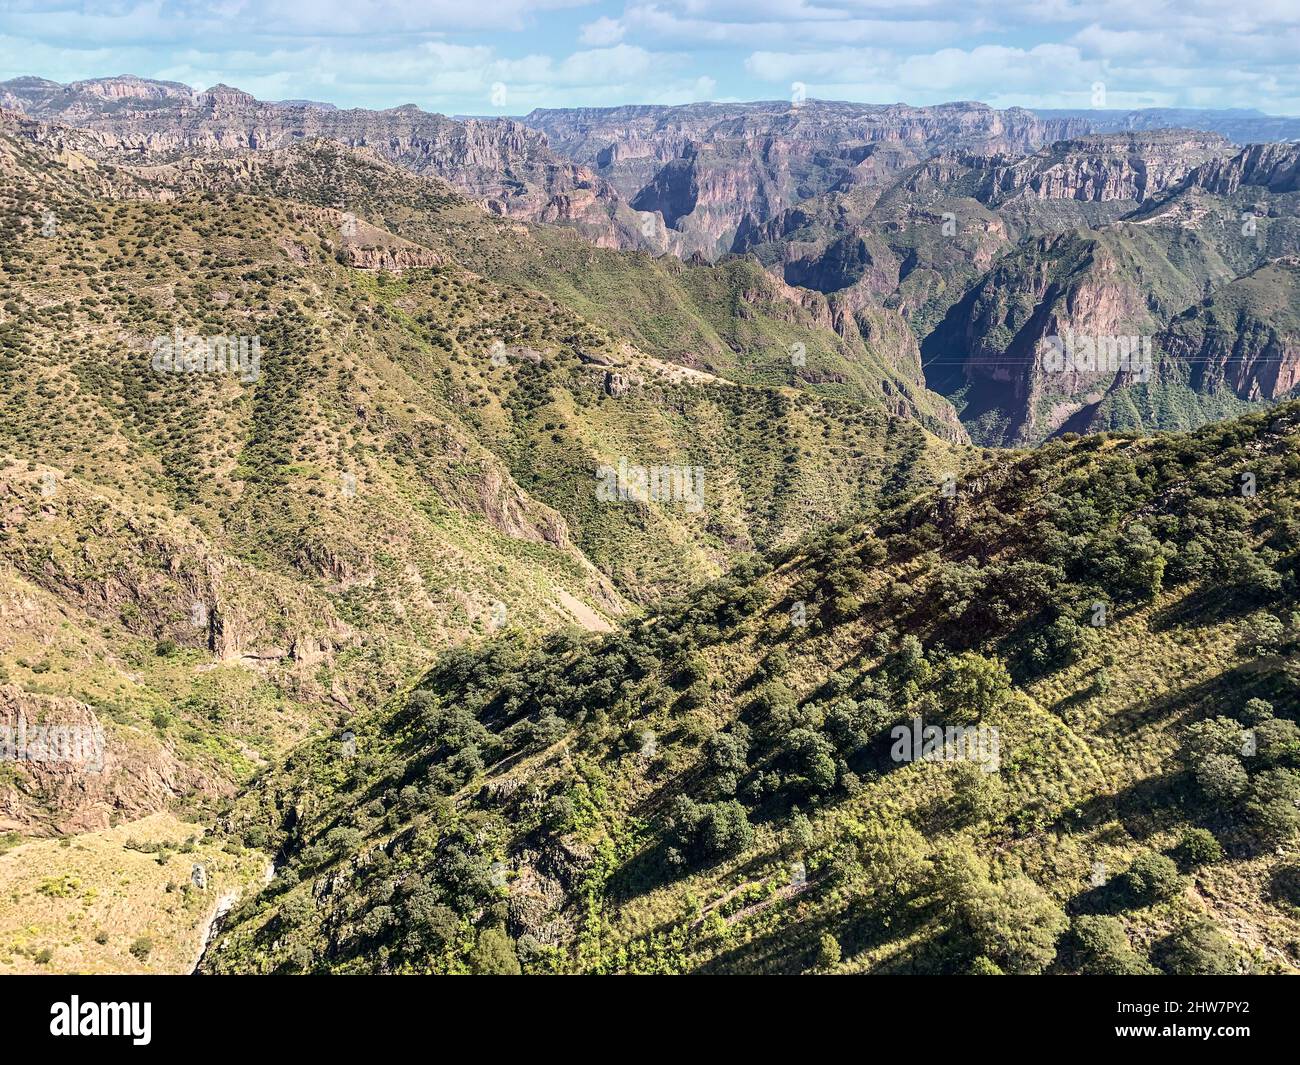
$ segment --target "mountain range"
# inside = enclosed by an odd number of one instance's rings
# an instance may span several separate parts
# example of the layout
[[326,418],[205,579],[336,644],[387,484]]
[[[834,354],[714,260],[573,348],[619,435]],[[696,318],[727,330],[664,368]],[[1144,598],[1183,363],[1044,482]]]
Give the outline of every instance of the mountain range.
[[[319,138],[366,150],[414,174],[439,177],[494,214],[572,228],[597,247],[667,252],[696,263],[752,256],[788,285],[823,293],[837,330],[864,311],[899,313],[921,346],[928,384],[946,397],[969,433],[982,443],[1035,443],[1055,433],[1098,427],[1186,428],[1256,402],[1283,399],[1294,383],[1294,337],[1243,324],[1238,369],[1168,358],[1166,328],[1221,286],[1266,266],[1268,281],[1290,285],[1289,259],[1300,251],[1296,143],[1236,145],[1214,129],[1238,134],[1267,117],[1215,112],[1037,114],[964,103],[925,108],[819,102],[534,111],[521,119],[452,120],[408,106],[380,112],[263,102],[223,85],[199,94],[179,84],[132,78],[100,79],[66,86],[27,77],[0,84],[0,107],[84,131],[90,153],[164,164],[185,157],[278,149]],[[1087,336],[1142,337],[1157,354],[1146,382],[1107,369],[1045,378],[1037,361],[1045,342],[1068,331]],[[312,193],[346,211],[345,191],[326,186]],[[1152,128],[1173,117],[1202,129]],[[1280,119],[1271,134],[1296,133]],[[985,291],[995,284],[1000,294],[991,306]]]
[[[450,119],[409,106],[373,112],[123,76],[70,84],[18,77],[0,87],[0,727],[62,722],[94,738],[96,759],[0,764],[0,875],[15,906],[0,925],[0,965],[21,971],[388,972],[905,972],[1288,971],[1300,964],[1294,835],[1300,826],[1295,503],[1300,387],[1300,148],[1296,121],[1240,112],[1037,113],[964,102],[927,107],[813,101],[535,111],[519,118]],[[892,737],[922,720],[994,737],[996,770],[947,757],[894,758]]]

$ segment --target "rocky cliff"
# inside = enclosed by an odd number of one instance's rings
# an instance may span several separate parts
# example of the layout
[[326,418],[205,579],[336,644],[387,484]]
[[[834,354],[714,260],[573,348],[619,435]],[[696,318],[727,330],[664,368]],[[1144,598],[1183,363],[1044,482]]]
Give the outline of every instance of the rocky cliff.
[[1239,398],[1250,401],[1285,399],[1300,386],[1300,259],[1290,258],[1273,262],[1217,290],[1211,297],[1189,308],[1172,321],[1159,337],[1159,348],[1169,361],[1182,365],[1194,390],[1211,394],[1225,389]]
[[1136,205],[1178,186],[1200,164],[1219,160],[1229,154],[1230,144],[1219,135],[1179,130],[1162,130],[1150,132],[1097,135],[1057,142],[1024,159],[992,159],[976,196],[983,202],[994,206],[1017,196],[1042,200],[1065,199],[1096,202],[1127,201]]
[[40,835],[85,832],[108,828],[115,818],[135,819],[160,810],[181,793],[196,789],[232,795],[233,788],[183,764],[171,750],[153,738],[133,730],[107,729],[89,705],[65,696],[29,693],[13,685],[0,684],[0,756],[6,771],[0,781],[0,828]]
[[1000,261],[951,311],[923,345],[929,380],[945,394],[961,396],[963,422],[980,424],[972,435],[989,443],[1039,442],[1103,400],[1109,389],[1143,383],[1128,363],[1106,357],[1048,360],[1051,345],[1077,340],[1091,351],[1109,351],[1112,342],[1145,344],[1152,353],[1149,380],[1159,381],[1164,372],[1153,338],[1168,320],[1195,301],[1201,291],[1232,279],[1211,246],[1194,239],[1171,247],[1169,233],[1124,225],[1093,231],[1073,231],[1034,239]]
[[1260,187],[1276,193],[1294,192],[1300,189],[1300,143],[1264,143],[1249,145],[1230,158],[1215,158],[1198,167],[1190,176],[1187,184],[1226,197],[1244,186]]
[[659,214],[668,228],[669,245],[681,254],[701,252],[708,258],[754,243],[746,234],[804,200],[867,179],[881,181],[905,163],[876,150],[882,148],[923,157],[951,148],[983,154],[1023,153],[1060,138],[1084,133],[1087,125],[1077,120],[1045,121],[1022,109],[999,111],[977,103],[946,104],[935,107],[884,106],[808,101],[799,103],[695,104],[679,107],[636,107],[533,111],[522,121],[545,133],[556,152],[594,168],[636,208]]
[[571,225],[599,245],[614,247],[645,246],[637,220],[613,189],[587,167],[555,156],[540,133],[510,119],[457,122],[409,105],[381,111],[327,109],[304,103],[268,103],[224,84],[197,93],[177,84],[123,76],[61,86],[41,79],[21,78],[0,84],[0,106],[46,122],[82,128],[105,150],[137,152],[142,162],[170,161],[183,154],[280,149],[306,139],[323,138],[371,151],[416,173],[440,177],[497,213],[523,219]]

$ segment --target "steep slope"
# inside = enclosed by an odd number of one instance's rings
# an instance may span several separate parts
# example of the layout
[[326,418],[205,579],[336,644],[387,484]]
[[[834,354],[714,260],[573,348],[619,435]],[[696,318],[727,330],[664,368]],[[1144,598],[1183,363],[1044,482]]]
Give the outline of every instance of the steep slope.
[[973,437],[982,442],[1037,442],[1069,425],[1111,390],[1144,386],[1159,389],[1170,383],[1164,356],[1152,342],[1171,319],[1206,293],[1237,276],[1216,234],[1181,227],[1122,223],[1097,230],[1078,230],[1030,241],[1001,260],[948,315],[922,345],[930,384],[954,399]]
[[791,284],[804,285],[849,302],[871,300],[903,315],[919,338],[927,336],[947,311],[1012,243],[1015,235],[998,215],[974,198],[983,170],[983,163],[959,162],[956,156],[941,155],[916,164],[912,155],[887,150],[884,161],[859,173],[824,196],[804,201],[761,226],[748,227],[737,236],[736,251],[752,254]]
[[955,471],[949,483],[741,571],[598,642],[495,640],[444,658],[416,689],[358,726],[355,754],[330,739],[300,749],[239,804],[230,827],[276,847],[282,869],[268,890],[239,909],[203,962],[211,972],[1000,972],[1295,971],[1300,927],[1293,845],[1300,828],[1300,613],[1296,612],[1298,404],[1180,437],[1095,436]]
[[[837,383],[796,378],[791,347],[848,365],[869,355],[763,275],[689,269],[688,283],[646,256],[633,259],[616,287],[576,297],[575,251],[621,260],[570,235],[492,216],[442,184],[333,143],[121,166],[87,134],[8,118],[0,134],[0,715],[0,727],[23,748],[0,767],[0,829],[24,836],[97,832],[56,874],[81,877],[81,891],[107,893],[104,832],[146,816],[184,814],[202,828],[255,772],[309,735],[334,732],[410,683],[441,649],[492,631],[609,630],[621,614],[714,577],[757,547],[792,542],[811,528],[935,477],[951,448],[865,394],[870,375]],[[120,939],[72,950],[39,889],[19,878],[31,924],[10,964],[98,969],[125,948]],[[183,901],[148,877],[126,894],[143,919],[182,938],[214,903],[218,882]],[[622,323],[669,313],[715,347],[670,362],[668,333],[655,329],[650,352],[623,337]],[[770,346],[749,366],[702,309]],[[525,281],[521,260],[545,255],[548,284],[573,296],[575,310]],[[71,759],[41,755],[49,724],[81,744]],[[313,201],[340,186],[355,199],[352,213]],[[504,264],[492,281],[456,259],[464,242],[478,265]],[[631,290],[647,295],[641,308],[605,314]],[[170,966],[191,946],[158,943]]]
[[[881,322],[891,316],[884,308],[855,301],[832,301],[773,282],[748,262],[731,261],[714,266],[600,250],[553,226],[528,227],[484,214],[437,181],[409,175],[364,151],[349,151],[321,140],[286,150],[113,169],[119,197],[165,200],[177,194],[236,189],[260,195],[277,195],[324,206],[349,202],[352,234],[340,233],[340,255],[359,265],[400,267],[401,255],[419,257],[416,251],[382,251],[396,235],[451,258],[484,276],[533,288],[627,339],[646,355],[739,383],[792,386],[816,395],[862,403],[921,420],[928,429],[957,441],[965,437],[948,402],[925,389],[914,339]],[[23,135],[42,144],[62,145],[65,132],[56,127],[22,126]],[[602,360],[616,372],[624,357],[613,353]]]
[[[393,168],[331,145],[196,164],[115,168],[70,151],[63,137],[32,137],[21,123],[1,142],[6,189],[3,308],[5,499],[0,547],[13,574],[75,612],[77,627],[110,626],[106,670],[124,674],[142,646],[167,648],[145,673],[143,703],[123,720],[138,728],[170,692],[173,648],[199,673],[220,662],[298,694],[299,724],[376,700],[441,646],[504,625],[605,627],[631,603],[686,589],[760,544],[787,542],[873,496],[931,476],[939,442],[860,397],[737,383],[651,355],[534,289],[481,277],[455,262],[455,248],[418,243],[336,211],[264,195],[277,184],[289,195],[314,172],[349,175],[356,188]],[[517,255],[518,233],[437,184],[403,175],[418,186],[405,211],[473,235],[482,259]],[[600,469],[624,466],[691,470],[691,493],[602,502]],[[817,351],[841,341],[791,302],[787,319],[755,312],[781,343]],[[93,794],[82,805],[108,815]]]
[[822,196],[806,200],[761,226],[748,227],[736,237],[735,250],[751,252],[791,284],[808,286],[826,293],[868,289],[874,299],[904,315],[919,338],[925,341],[955,305],[984,277],[997,259],[1032,237],[1111,223],[1185,185],[1201,163],[1229,156],[1229,146],[1219,138],[1177,130],[1138,134],[1097,135],[1054,143],[1029,156],[987,155],[969,152],[944,152],[919,162],[905,153],[872,151],[854,176]]
[[[1093,225],[1114,220],[1142,204],[1182,185],[1193,171],[1205,163],[1212,166],[1230,155],[1230,144],[1219,136],[1169,128],[1153,132],[1099,135],[1055,143],[1022,159],[991,160],[977,197],[1025,230],[1061,224],[1061,217],[1045,216],[1047,201],[1071,201],[1077,204],[1112,205],[1107,209],[1099,209],[1087,219]],[[1085,219],[1075,214],[1076,223]]]
[[1295,192],[1300,190],[1300,145],[1279,143],[1250,144],[1230,159],[1218,159],[1209,161],[1197,169],[1188,182],[1190,186],[1226,196],[1235,193],[1244,186],[1262,188],[1275,193]]
[[1257,403],[1279,401],[1294,395],[1300,383],[1300,321],[1296,318],[1300,302],[1300,259],[1277,260],[1215,290],[1211,296],[1178,315],[1152,343],[1159,356],[1157,388],[1139,387],[1111,393],[1087,415],[1087,420],[1069,428],[1188,428],[1237,413]]
[[[664,301],[640,297],[637,273],[610,259],[594,259],[551,234],[534,237],[549,250],[519,249],[503,263],[497,240],[478,253],[474,229],[460,235],[445,225],[432,241],[457,244],[459,260],[490,277],[499,268],[563,301],[594,299],[617,328],[656,355],[737,380],[789,384],[842,398],[864,398],[958,441],[966,432],[949,406],[926,391],[931,384],[962,408],[962,419],[982,442],[1021,442],[1092,425],[1186,425],[1178,410],[1219,417],[1235,407],[1188,390],[1180,367],[1150,395],[1130,391],[1131,380],[1089,372],[1045,380],[1024,355],[1044,338],[1021,337],[1020,350],[991,351],[1005,330],[962,318],[997,259],[1018,247],[1022,261],[1038,254],[1024,241],[1127,221],[1159,230],[1159,245],[1132,276],[1186,274],[1182,305],[1165,306],[1166,293],[1153,294],[1144,317],[1140,285],[1119,296],[1128,318],[1146,318],[1144,342],[1214,287],[1300,249],[1294,209],[1296,164],[1293,145],[1252,145],[1235,154],[1222,136],[1185,129],[1150,129],[1145,117],[1086,134],[1088,123],[962,103],[929,108],[808,102],[537,111],[523,121],[455,122],[408,107],[385,112],[342,111],[310,104],[266,104],[223,85],[199,94],[177,85],[127,78],[59,86],[33,78],[7,83],[0,101],[86,128],[60,135],[79,157],[120,160],[124,148],[153,163],[155,193],[202,183],[274,193],[265,183],[299,168],[298,197],[355,214],[358,197],[393,230],[400,183],[386,177],[379,197],[298,164],[250,165],[246,156],[316,136],[372,149],[377,157],[423,175],[440,175],[501,216],[562,225],[600,247],[666,250],[688,260],[751,253],[792,290],[770,285],[746,268],[724,264],[724,274],[687,272],[680,285],[670,269],[644,264],[673,309],[687,303],[689,314],[663,316]],[[837,333],[807,366],[808,345],[764,326],[781,316]],[[421,253],[389,249],[382,237],[357,265],[404,267]],[[928,381],[899,317],[925,346]],[[402,234],[427,245],[423,219],[409,220]],[[1044,307],[1035,319],[1060,327],[1064,318]],[[1187,235],[1202,247],[1188,258],[1178,248]],[[215,167],[190,159],[195,151],[217,156]],[[989,357],[1015,368],[987,374]],[[764,328],[744,324],[756,306]],[[427,189],[402,189],[428,202]],[[1086,333],[1095,323],[1063,323]]]

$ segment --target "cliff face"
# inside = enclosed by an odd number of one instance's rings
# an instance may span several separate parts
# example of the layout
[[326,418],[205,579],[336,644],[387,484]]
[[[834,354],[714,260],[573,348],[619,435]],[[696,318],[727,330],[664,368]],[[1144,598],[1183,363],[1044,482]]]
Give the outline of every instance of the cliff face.
[[325,109],[311,104],[264,102],[229,86],[219,85],[199,94],[179,85],[127,77],[61,85],[36,79],[19,79],[0,85],[0,106],[37,119],[84,129],[103,150],[137,152],[143,162],[169,161],[182,153],[281,149],[307,139],[322,138],[372,150],[376,155],[421,174],[440,177],[497,213],[520,219],[573,225],[602,247],[645,247],[636,220],[616,192],[588,168],[555,156],[540,133],[510,119],[457,122],[410,105],[382,111]]
[[1300,145],[1292,143],[1263,143],[1249,145],[1231,158],[1216,158],[1197,168],[1189,177],[1188,185],[1222,196],[1231,195],[1243,186],[1261,187],[1275,193],[1295,192],[1300,189]]
[[[1045,121],[1020,108],[1000,112],[981,104],[963,103],[934,107],[878,106],[810,101],[802,103],[698,104],[681,107],[629,107],[532,112],[522,120],[545,134],[556,151],[597,171],[636,208],[661,214],[671,247],[682,255],[698,251],[710,258],[754,244],[752,233],[798,203],[863,180],[863,165],[878,167],[877,180],[927,154],[958,148],[979,154],[1021,153],[1062,137],[1083,133],[1087,127],[1079,120]],[[885,149],[900,157],[891,162]]]
[[[1026,252],[991,272],[973,293],[963,316],[959,347],[969,353],[963,370],[968,381],[1001,383],[1012,410],[1012,423],[1033,422],[1028,400],[1049,385],[1038,357],[1047,336],[1062,336],[1068,331],[1092,335],[1127,334],[1135,320],[1147,328],[1146,315],[1139,295],[1119,277],[1116,259],[1103,244],[1068,235],[1040,239]],[[1071,395],[1088,391],[1107,379],[1104,373],[1066,369],[1053,384],[1054,390]]]
[[[200,93],[175,84],[119,77],[69,85],[25,78],[0,85],[0,104],[81,127],[58,130],[18,119],[21,136],[55,150],[68,168],[88,170],[87,181],[127,183],[113,197],[166,200],[179,192],[239,187],[331,208],[328,228],[342,232],[342,212],[360,216],[379,202],[369,179],[343,184],[325,146],[358,152],[352,166],[385,166],[444,181],[496,215],[568,227],[597,247],[669,252],[691,264],[750,254],[802,305],[851,343],[862,312],[895,314],[922,344],[930,384],[964,405],[963,418],[983,441],[1031,441],[1075,423],[1114,389],[1116,378],[1094,369],[1043,375],[1036,359],[1044,339],[1065,332],[1152,337],[1219,286],[1300,248],[1290,194],[1300,188],[1300,146],[1266,143],[1237,150],[1216,133],[1135,127],[1091,134],[1086,116],[1044,116],[964,102],[931,107],[875,106],[814,101],[536,111],[522,119],[454,121],[407,106],[384,111],[340,110],[303,102],[265,103],[223,84]],[[1213,350],[1191,359],[1192,337],[1169,335],[1184,365],[1221,365],[1223,374],[1174,375],[1181,387],[1210,389],[1251,402],[1284,393],[1292,386],[1284,339],[1267,336],[1269,313],[1238,329],[1263,351],[1246,372]],[[330,254],[351,266],[392,273],[438,264],[438,256],[358,223],[358,232],[331,241]],[[889,340],[880,352],[895,412],[924,409],[924,396],[908,396],[905,348]],[[409,190],[416,214],[439,209],[446,189],[432,183]],[[286,244],[288,257],[303,262],[307,249]],[[391,195],[400,181],[371,174]]]
[[1087,133],[1088,123],[1076,118],[1046,120],[1017,107],[1002,112],[978,103],[957,103],[928,107],[809,101],[798,104],[778,101],[740,104],[704,103],[673,107],[645,106],[535,110],[521,120],[546,134],[555,151],[607,173],[626,195],[633,186],[621,183],[624,176],[679,158],[690,145],[731,142],[762,146],[775,142],[787,147],[791,155],[809,155],[813,150],[836,151],[848,144],[891,142],[924,146],[931,152],[950,147],[982,148],[985,152],[1027,152],[1052,141]]
[[12,685],[0,684],[0,741],[10,768],[0,789],[0,829],[58,835],[107,829],[115,816],[131,820],[159,811],[184,791],[231,794],[234,790],[181,763],[172,751],[148,737],[107,729],[89,705],[68,697],[30,693]]
[[[1294,387],[1285,340],[1269,331],[1286,313],[1279,302],[1259,309],[1252,321],[1218,329],[1216,343],[1257,345],[1261,352],[1242,363],[1178,336],[1174,354],[1161,362],[1158,334],[1174,317],[1229,281],[1296,250],[1297,228],[1286,192],[1295,184],[1298,152],[1293,145],[1259,145],[1239,152],[1217,135],[1181,130],[1078,136],[1022,158],[949,150],[892,170],[877,165],[878,185],[859,177],[785,209],[769,222],[742,226],[733,250],[751,253],[787,282],[853,300],[868,295],[902,314],[923,342],[928,384],[956,402],[977,441],[992,443],[1032,443],[1066,429],[1088,429],[1102,416],[1116,427],[1161,427],[1166,416],[1185,429],[1234,412],[1243,404],[1278,398]],[[1106,362],[1044,370],[1040,356],[1049,337],[1135,338],[1152,347],[1154,382],[1140,382]],[[1230,398],[1207,405],[1209,394]]]
[[[206,648],[224,662],[283,662],[312,668],[352,642],[353,632],[321,598],[281,579],[269,578],[215,547],[184,521],[158,519],[120,501],[92,494],[79,483],[50,469],[21,471],[12,468],[0,474],[0,559],[35,585],[97,620],[119,622],[141,638],[166,639],[181,647]],[[43,495],[42,483],[58,485],[52,496]]]
[[1170,359],[1184,366],[1191,386],[1198,392],[1211,393],[1227,390],[1244,401],[1281,400],[1300,387],[1300,258],[1275,261],[1219,289],[1211,297],[1183,312],[1160,334],[1159,347]]
[[1227,155],[1230,145],[1218,135],[1176,130],[1150,132],[1091,136],[1056,143],[1025,159],[993,162],[977,194],[981,201],[993,206],[1018,196],[1043,200],[1064,199],[1097,202],[1121,200],[1140,204],[1181,184],[1198,165]]
[[789,282],[831,292],[863,284],[882,297],[890,298],[924,335],[1009,246],[1026,236],[1106,223],[1182,185],[1199,164],[1231,148],[1216,135],[1165,130],[1157,133],[1092,136],[1056,143],[1028,157],[949,150],[922,160],[914,151],[885,151],[875,144],[852,176],[825,195],[789,207],[766,223],[745,225],[737,235],[732,250],[754,253]]
[[[923,346],[932,383],[948,394],[962,393],[966,404],[963,420],[984,422],[979,437],[990,443],[1035,443],[1068,426],[1074,429],[1110,391],[1139,383],[1160,386],[1170,374],[1157,333],[1179,309],[1193,303],[1204,288],[1230,280],[1211,248],[1195,244],[1192,253],[1171,253],[1167,234],[1131,227],[1041,236],[1000,261],[949,314]],[[1149,373],[1140,376],[1129,362],[1100,354],[1129,350],[1129,345],[1150,354]],[[1067,342],[1079,344],[1078,357],[1051,362],[1050,346]]]

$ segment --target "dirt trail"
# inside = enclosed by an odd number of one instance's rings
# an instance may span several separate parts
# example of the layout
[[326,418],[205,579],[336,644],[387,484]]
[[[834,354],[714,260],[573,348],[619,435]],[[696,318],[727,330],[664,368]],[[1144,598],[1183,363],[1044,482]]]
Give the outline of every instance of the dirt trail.
[[601,632],[611,632],[614,627],[604,618],[563,588],[555,588],[554,592],[564,610],[575,618],[582,626],[590,631]]

